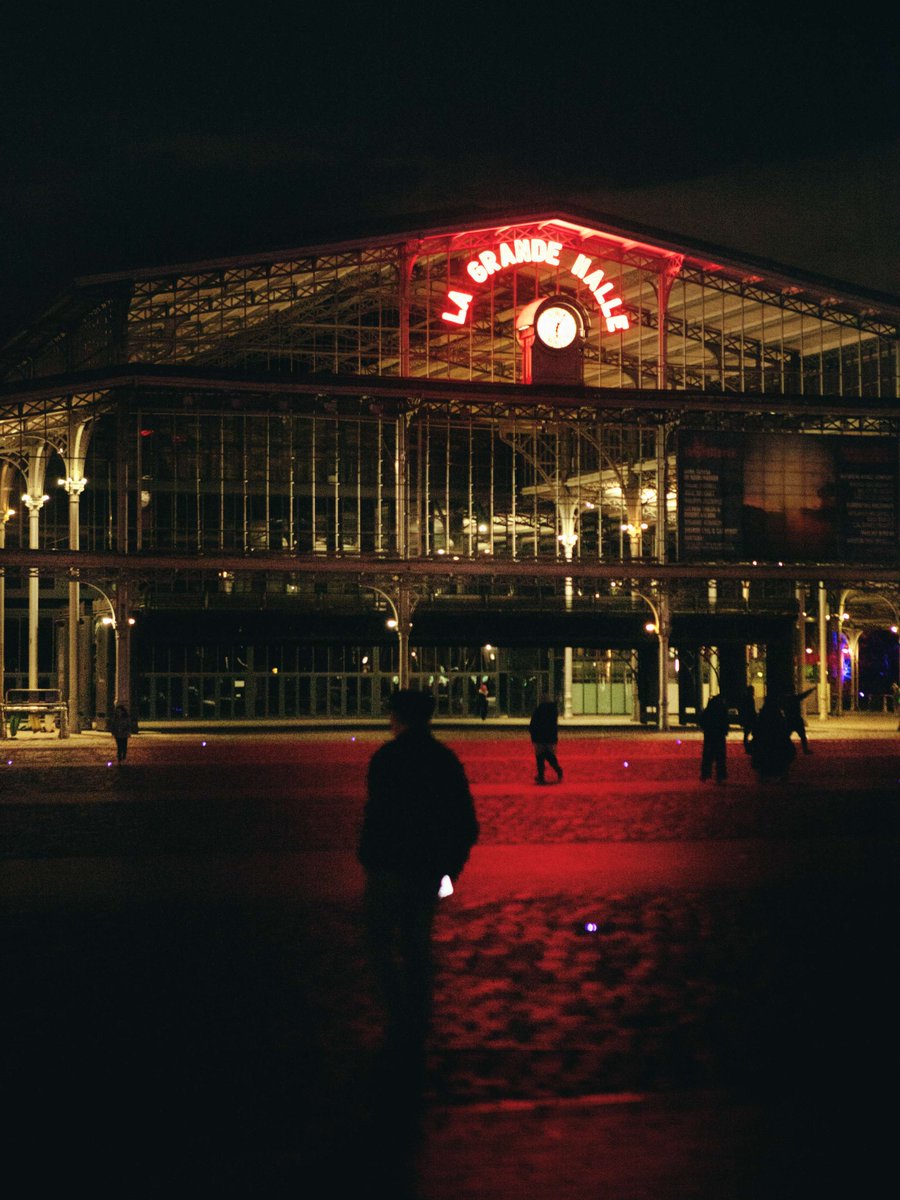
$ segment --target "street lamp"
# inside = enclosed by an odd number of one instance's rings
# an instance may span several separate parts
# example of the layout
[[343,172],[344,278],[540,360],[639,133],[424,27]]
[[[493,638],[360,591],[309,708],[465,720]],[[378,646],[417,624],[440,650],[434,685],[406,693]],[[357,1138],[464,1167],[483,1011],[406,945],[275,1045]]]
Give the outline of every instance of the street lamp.
[[638,597],[648,604],[654,618],[653,622],[647,622],[644,627],[647,632],[656,634],[658,641],[658,693],[657,724],[660,731],[667,731],[669,727],[668,714],[668,682],[667,678],[668,642],[668,635],[661,617],[661,606],[642,593],[633,590],[631,594]]
[[114,607],[108,595],[99,586],[80,580],[81,585],[96,591],[105,600],[109,610],[109,615],[105,615],[100,618],[102,625],[112,628],[114,639],[114,706],[119,704],[119,629]]
[[386,620],[386,626],[396,632],[398,636],[398,681],[400,689],[406,689],[409,684],[409,674],[408,651],[409,629],[401,621],[397,606],[391,596],[380,588],[370,584],[363,585],[381,597],[389,607],[392,615]]

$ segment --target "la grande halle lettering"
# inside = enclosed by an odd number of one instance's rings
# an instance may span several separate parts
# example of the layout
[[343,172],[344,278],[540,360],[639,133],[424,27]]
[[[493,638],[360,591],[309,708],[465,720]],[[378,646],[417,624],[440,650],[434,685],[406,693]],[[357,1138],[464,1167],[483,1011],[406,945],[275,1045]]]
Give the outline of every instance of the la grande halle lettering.
[[512,246],[505,242],[500,243],[496,251],[484,250],[474,259],[468,263],[466,269],[473,281],[480,284],[485,282],[489,276],[509,266],[526,263],[545,263],[559,267],[559,255],[563,243],[536,239],[515,239]]
[[[560,257],[563,247],[561,242],[535,238],[518,238],[510,242],[501,242],[493,249],[482,250],[466,266],[466,272],[475,284],[483,284],[493,275],[507,268],[528,263],[543,263],[549,266],[561,266]],[[593,259],[579,252],[568,266],[569,272],[590,290],[604,317],[607,329],[609,333],[630,328],[627,314],[613,312],[623,304],[621,298],[611,295],[615,285],[609,281],[604,282],[604,270],[593,265]],[[442,313],[442,318],[449,323],[461,325],[467,320],[473,298],[472,294],[456,289],[448,291],[447,310]]]

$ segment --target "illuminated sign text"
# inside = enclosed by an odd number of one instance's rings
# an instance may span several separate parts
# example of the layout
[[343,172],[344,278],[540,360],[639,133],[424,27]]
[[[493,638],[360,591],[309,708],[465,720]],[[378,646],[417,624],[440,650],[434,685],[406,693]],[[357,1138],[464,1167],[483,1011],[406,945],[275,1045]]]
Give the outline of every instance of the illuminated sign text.
[[[622,304],[621,298],[613,294],[615,285],[604,278],[603,268],[595,267],[592,259],[583,253],[575,253],[571,262],[562,263],[563,243],[539,238],[518,238],[500,243],[496,247],[478,252],[466,265],[466,273],[475,284],[482,285],[494,274],[513,266],[532,263],[565,268],[590,290],[603,316],[607,330],[611,333],[629,328],[629,317],[623,312],[615,312]],[[441,314],[443,320],[461,326],[466,322],[474,296],[470,293],[455,289],[448,291],[446,309]]]
[[445,321],[461,325],[465,322],[470,304],[473,298],[472,294],[450,289],[448,293],[448,301],[457,307],[455,312],[448,311],[442,312],[442,317]]

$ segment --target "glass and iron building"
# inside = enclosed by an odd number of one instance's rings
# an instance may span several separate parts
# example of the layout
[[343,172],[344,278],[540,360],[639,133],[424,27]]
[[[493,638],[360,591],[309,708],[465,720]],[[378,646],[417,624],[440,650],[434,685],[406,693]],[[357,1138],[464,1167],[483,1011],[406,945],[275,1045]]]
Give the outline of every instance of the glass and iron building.
[[882,639],[885,665],[863,702],[889,695],[897,676],[898,553],[898,300],[594,214],[558,211],[441,217],[430,224],[285,251],[82,279],[0,351],[0,653],[5,691],[60,689],[74,729],[103,723],[118,698],[145,721],[262,722],[377,717],[398,683],[433,689],[439,716],[474,715],[478,685],[487,679],[493,717],[527,715],[542,692],[556,695],[564,714],[660,725],[692,722],[710,692],[817,690],[807,707],[825,717],[860,704],[859,650]]

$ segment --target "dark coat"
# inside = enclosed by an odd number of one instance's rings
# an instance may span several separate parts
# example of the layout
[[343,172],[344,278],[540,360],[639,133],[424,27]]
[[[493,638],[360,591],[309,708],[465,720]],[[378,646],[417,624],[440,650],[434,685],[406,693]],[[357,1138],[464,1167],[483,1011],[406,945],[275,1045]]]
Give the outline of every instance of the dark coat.
[[455,879],[462,870],[480,833],[466,774],[457,756],[427,730],[405,730],[377,750],[368,764],[367,799],[358,851],[359,862],[368,870],[393,872],[411,879],[439,879],[445,874]]
[[752,688],[746,688],[742,693],[738,705],[738,716],[741,726],[745,729],[750,729],[755,721],[756,714],[756,710],[754,693]]
[[799,731],[805,725],[802,707],[802,702],[814,692],[815,688],[810,688],[801,693],[791,693],[783,698],[781,707],[790,731]]
[[529,726],[531,741],[537,744],[556,744],[558,740],[558,712],[556,704],[552,701],[543,701],[537,705],[532,715]]
[[726,738],[729,728],[729,714],[722,697],[718,695],[711,698],[698,719],[698,723],[703,732],[705,740],[718,740]]
[[785,773],[796,755],[796,751],[791,741],[788,724],[779,706],[770,700],[766,700],[757,716],[753,731],[751,743],[751,764],[762,776],[781,775]]
[[132,721],[127,712],[120,712],[116,711],[108,720],[108,729],[115,739],[127,738],[132,733]]

